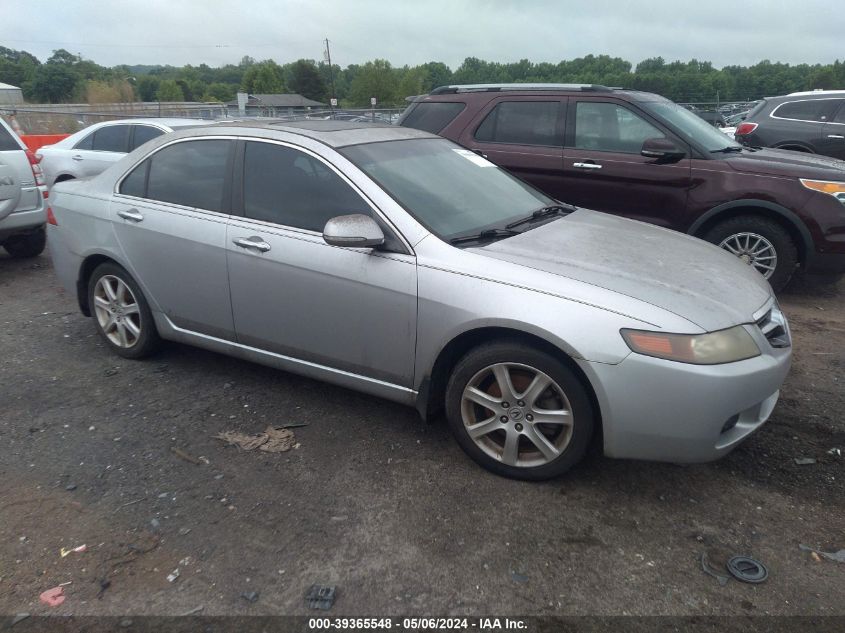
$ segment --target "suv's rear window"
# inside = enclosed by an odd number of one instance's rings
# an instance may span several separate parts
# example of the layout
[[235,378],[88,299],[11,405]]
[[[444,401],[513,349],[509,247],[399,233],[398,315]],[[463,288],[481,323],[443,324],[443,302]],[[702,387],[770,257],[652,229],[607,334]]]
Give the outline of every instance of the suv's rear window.
[[22,150],[20,146],[9,131],[2,125],[0,125],[0,151]]
[[457,102],[427,102],[417,104],[401,122],[402,126],[409,127],[436,134],[442,130],[464,110],[466,104]]
[[788,102],[782,104],[774,109],[771,116],[778,118],[802,120],[803,121],[825,121],[829,119],[834,108],[835,101],[827,99],[819,99],[815,100],[803,100]]

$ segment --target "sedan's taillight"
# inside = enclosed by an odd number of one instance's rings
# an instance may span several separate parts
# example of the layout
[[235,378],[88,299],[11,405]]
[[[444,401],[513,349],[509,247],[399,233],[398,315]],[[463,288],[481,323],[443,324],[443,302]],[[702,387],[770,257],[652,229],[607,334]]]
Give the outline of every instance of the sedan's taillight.
[[51,207],[47,206],[47,223],[51,225],[58,226],[58,223]]
[[39,164],[41,157],[27,148],[26,154],[30,164],[33,174],[35,180],[36,186],[44,186],[43,175],[43,171]]
[[735,136],[742,136],[750,134],[756,130],[759,124],[755,123],[743,122],[736,128],[735,132]]

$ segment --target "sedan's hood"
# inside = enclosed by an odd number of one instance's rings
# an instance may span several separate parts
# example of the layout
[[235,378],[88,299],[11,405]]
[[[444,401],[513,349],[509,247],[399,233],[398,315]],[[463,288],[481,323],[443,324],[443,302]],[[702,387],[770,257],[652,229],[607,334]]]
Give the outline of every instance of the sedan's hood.
[[734,256],[702,240],[640,222],[619,218],[603,213],[581,209],[566,217],[510,238],[471,250],[477,253],[583,282],[636,298],[676,314],[710,332],[752,321],[752,316],[771,296],[770,286],[757,272]]
[[745,151],[741,153],[731,154],[727,160],[730,166],[738,171],[790,177],[816,178],[830,180],[845,180],[845,161],[834,158],[789,150],[784,150],[763,148],[753,151]]

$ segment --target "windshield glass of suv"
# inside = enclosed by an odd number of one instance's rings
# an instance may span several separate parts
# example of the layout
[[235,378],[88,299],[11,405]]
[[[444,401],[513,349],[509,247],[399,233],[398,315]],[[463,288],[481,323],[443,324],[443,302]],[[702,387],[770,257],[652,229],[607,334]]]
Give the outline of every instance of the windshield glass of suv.
[[476,233],[489,228],[502,228],[509,222],[529,215],[538,208],[554,204],[553,200],[502,170],[473,152],[442,139],[413,139],[357,145],[345,148],[340,151],[377,182],[400,204],[433,233],[443,239]]
[[675,103],[666,101],[647,101],[639,104],[647,111],[656,117],[667,122],[686,140],[702,147],[707,151],[721,150],[727,147],[740,147],[742,146],[713,126],[683,107]]

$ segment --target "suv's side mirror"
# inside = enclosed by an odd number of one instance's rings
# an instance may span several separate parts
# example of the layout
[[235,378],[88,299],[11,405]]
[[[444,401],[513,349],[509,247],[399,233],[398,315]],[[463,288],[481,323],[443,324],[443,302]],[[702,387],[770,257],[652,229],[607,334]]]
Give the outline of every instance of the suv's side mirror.
[[672,141],[666,138],[651,138],[644,140],[641,151],[641,155],[648,158],[655,158],[660,163],[677,162],[687,154]]
[[323,231],[323,238],[326,243],[333,246],[348,247],[373,248],[382,245],[385,239],[382,230],[372,217],[362,214],[351,214],[332,218],[326,224]]

